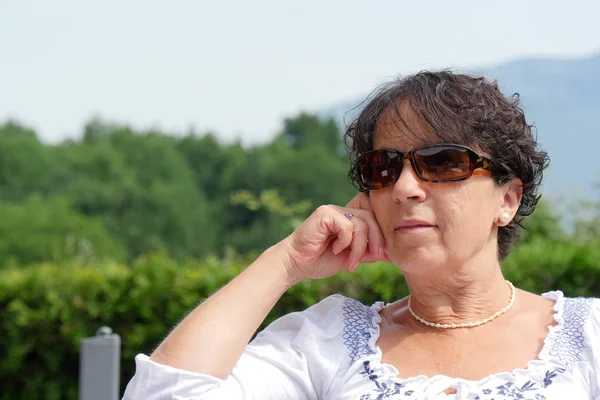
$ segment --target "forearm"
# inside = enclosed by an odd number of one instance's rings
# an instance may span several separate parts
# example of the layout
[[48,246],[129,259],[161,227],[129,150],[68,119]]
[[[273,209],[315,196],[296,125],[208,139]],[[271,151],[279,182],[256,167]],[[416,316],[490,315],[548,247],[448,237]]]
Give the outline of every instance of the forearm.
[[284,256],[279,248],[271,247],[243,272],[195,309],[172,331],[151,356],[153,361],[174,367],[213,376],[224,379],[230,374],[252,336],[279,299],[289,287],[284,266]]

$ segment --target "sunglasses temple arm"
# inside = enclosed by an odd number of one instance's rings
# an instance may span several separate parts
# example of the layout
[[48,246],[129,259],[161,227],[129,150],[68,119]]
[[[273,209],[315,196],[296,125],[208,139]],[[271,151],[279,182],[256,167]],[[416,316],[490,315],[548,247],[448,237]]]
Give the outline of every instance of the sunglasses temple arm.
[[484,157],[481,157],[477,159],[477,166],[486,170],[491,171],[492,165],[491,160],[488,159]]

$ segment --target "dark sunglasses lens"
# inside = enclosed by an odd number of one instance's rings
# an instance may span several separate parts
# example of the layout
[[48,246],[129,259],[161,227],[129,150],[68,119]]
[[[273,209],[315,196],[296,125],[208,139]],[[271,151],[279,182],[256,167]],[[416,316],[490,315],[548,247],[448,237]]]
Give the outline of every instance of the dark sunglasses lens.
[[395,152],[381,151],[373,151],[361,155],[357,160],[357,167],[361,181],[361,185],[365,188],[370,190],[383,188],[392,185],[397,179],[401,171],[402,165],[402,159],[401,155]]
[[417,150],[414,154],[414,160],[419,174],[425,179],[434,181],[445,180],[457,180],[467,177],[471,172],[471,159],[467,149],[451,147],[431,147]]

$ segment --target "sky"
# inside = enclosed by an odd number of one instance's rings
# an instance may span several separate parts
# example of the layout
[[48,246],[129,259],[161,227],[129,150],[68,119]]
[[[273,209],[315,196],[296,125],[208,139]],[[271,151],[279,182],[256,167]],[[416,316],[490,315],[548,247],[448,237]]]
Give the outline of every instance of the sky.
[[137,129],[157,128],[175,135],[211,131],[224,141],[240,139],[245,144],[266,142],[281,128],[283,119],[303,111],[314,112],[366,95],[388,78],[424,69],[489,67],[524,57],[538,56],[567,58],[582,57],[600,51],[600,1],[510,0],[401,1],[307,0],[293,2],[277,0],[235,1],[171,0],[107,0],[92,2],[77,0],[0,0],[0,124],[10,118],[33,128],[45,143],[80,137],[84,124],[93,118],[130,125]]

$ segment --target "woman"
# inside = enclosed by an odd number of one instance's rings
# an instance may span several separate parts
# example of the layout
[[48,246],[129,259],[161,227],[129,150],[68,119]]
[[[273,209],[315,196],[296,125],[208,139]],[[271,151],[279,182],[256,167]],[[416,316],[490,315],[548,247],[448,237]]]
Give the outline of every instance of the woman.
[[[499,261],[506,257],[519,232],[521,221],[532,212],[538,199],[536,193],[548,160],[545,152],[538,150],[517,100],[504,98],[495,84],[478,78],[446,72],[425,72],[389,83],[371,99],[345,133],[353,151],[350,176],[361,192],[345,207],[321,206],[287,239],[268,249],[246,270],[188,315],[150,356],[138,355],[136,373],[125,392],[125,399],[447,399],[600,399],[595,352],[600,350],[595,338],[600,310],[597,300],[564,298],[559,291],[540,296],[517,289],[503,278]],[[390,260],[404,273],[411,296],[389,304],[365,305],[340,295],[331,296],[302,312],[285,315],[266,328],[248,345],[250,338],[283,293],[301,280],[326,278],[347,269],[354,271],[359,264]]]

